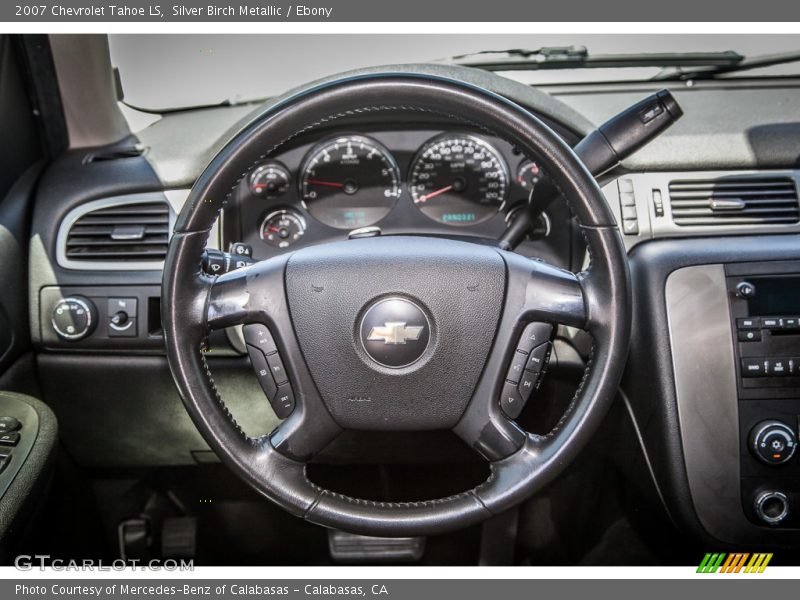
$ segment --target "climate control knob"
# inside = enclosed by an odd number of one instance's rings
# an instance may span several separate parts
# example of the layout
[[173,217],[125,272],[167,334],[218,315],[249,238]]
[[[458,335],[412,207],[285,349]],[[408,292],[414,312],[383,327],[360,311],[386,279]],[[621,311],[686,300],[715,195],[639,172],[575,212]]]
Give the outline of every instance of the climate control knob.
[[795,431],[783,422],[776,420],[761,421],[751,430],[749,442],[752,453],[760,460],[769,465],[781,465],[790,460],[795,454],[797,443],[797,437]]
[[87,298],[79,296],[72,296],[60,300],[53,309],[51,321],[53,329],[60,338],[71,341],[77,341],[91,334],[96,325],[96,309],[93,303]]

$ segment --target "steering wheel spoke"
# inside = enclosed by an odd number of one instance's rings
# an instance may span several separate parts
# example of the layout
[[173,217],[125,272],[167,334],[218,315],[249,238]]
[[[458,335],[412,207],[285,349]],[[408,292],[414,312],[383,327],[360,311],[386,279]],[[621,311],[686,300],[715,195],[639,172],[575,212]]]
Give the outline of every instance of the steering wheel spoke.
[[262,261],[225,273],[214,280],[209,294],[206,312],[207,325],[211,329],[220,329],[242,324],[273,322],[280,320],[281,312],[286,308],[284,278],[284,270],[289,255],[283,255],[272,259]]
[[587,316],[586,302],[581,279],[578,275],[545,262],[527,258],[508,252],[505,256],[509,271],[509,278],[513,285],[509,284],[509,292],[506,302],[506,310],[515,314],[521,323],[542,322],[585,328]]

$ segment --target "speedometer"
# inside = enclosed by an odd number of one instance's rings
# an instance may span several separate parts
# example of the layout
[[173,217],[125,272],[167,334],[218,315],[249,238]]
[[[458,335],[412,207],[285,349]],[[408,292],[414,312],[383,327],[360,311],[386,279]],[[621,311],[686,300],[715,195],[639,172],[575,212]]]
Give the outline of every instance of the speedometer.
[[401,192],[400,175],[396,162],[387,149],[375,140],[362,135],[352,135],[328,139],[312,149],[305,161],[301,173],[300,190],[303,201],[309,213],[324,224],[340,229],[354,229],[374,224],[389,213]]
[[497,149],[477,136],[458,134],[445,134],[430,141],[423,146],[413,161],[410,169],[409,186],[413,202],[425,215],[441,223],[460,226],[472,225],[488,220],[499,212],[505,200],[509,186],[509,174],[507,164]]

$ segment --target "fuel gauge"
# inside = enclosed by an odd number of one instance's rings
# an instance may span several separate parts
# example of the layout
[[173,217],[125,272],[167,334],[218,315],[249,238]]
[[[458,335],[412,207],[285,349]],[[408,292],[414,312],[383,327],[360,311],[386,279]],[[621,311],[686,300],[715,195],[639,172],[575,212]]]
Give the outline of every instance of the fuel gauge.
[[256,167],[249,177],[249,190],[255,195],[264,197],[268,199],[274,199],[279,197],[286,192],[290,184],[291,175],[286,167],[275,161],[273,161]]
[[298,240],[304,235],[306,228],[306,223],[302,216],[290,209],[281,209],[268,214],[261,225],[260,234],[261,238],[270,245],[279,248],[287,248]]
[[519,166],[517,170],[516,179],[517,184],[530,192],[540,180],[542,175],[541,169],[536,162],[529,160],[524,160]]

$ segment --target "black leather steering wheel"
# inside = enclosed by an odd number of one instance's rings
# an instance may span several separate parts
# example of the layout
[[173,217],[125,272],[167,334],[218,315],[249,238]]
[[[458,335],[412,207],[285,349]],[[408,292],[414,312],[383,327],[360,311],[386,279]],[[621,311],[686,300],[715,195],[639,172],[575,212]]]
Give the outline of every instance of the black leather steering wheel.
[[[189,414],[212,449],[246,482],[288,511],[317,524],[367,535],[400,536],[433,534],[473,524],[509,509],[539,490],[563,471],[595,432],[615,394],[624,367],[630,335],[630,284],[625,252],[614,218],[598,185],[573,152],[549,127],[524,109],[486,90],[444,78],[385,73],[344,79],[309,89],[266,109],[230,141],[199,177],[176,224],[164,269],[162,314],[170,368]],[[516,145],[525,155],[536,156],[569,203],[588,245],[591,261],[585,272],[575,274],[486,245],[423,237],[389,236],[330,243],[298,250],[216,277],[204,274],[200,260],[211,229],[234,186],[260,160],[300,134],[360,113],[391,114],[402,110],[443,116],[483,129]],[[318,487],[306,477],[306,462],[346,428],[377,430],[451,430],[490,462],[491,476],[479,486],[454,496],[421,502],[389,503],[352,498]],[[266,326],[275,341],[294,393],[295,409],[270,435],[255,439],[245,436],[220,399],[201,349],[210,330],[238,325]],[[559,323],[584,329],[593,337],[592,353],[582,381],[564,416],[552,431],[543,437],[526,433],[514,422],[515,408],[500,404],[519,345],[547,344],[552,325]]]

